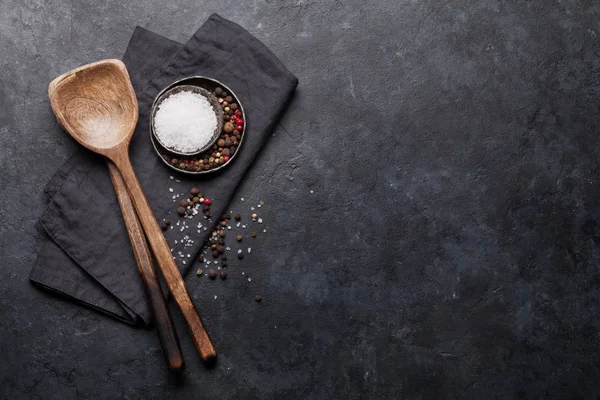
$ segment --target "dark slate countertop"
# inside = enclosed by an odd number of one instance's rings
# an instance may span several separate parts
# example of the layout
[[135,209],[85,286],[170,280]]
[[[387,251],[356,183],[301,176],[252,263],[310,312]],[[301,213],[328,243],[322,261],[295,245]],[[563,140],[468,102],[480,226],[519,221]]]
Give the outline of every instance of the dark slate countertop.
[[[208,1],[140,2],[6,1],[0,4],[0,322],[0,399],[163,399],[168,398],[267,399],[595,398],[600,392],[599,335],[600,281],[599,132],[600,124],[600,6],[594,1],[467,2],[411,1]],[[176,308],[172,307],[188,367],[182,380],[168,376],[155,332],[135,329],[36,289],[27,281],[43,235],[35,225],[46,204],[42,189],[53,173],[77,147],[57,126],[47,100],[47,83],[59,74],[96,59],[121,57],[136,24],[183,43],[213,11],[237,22],[269,46],[301,81],[294,101],[240,189],[231,210],[247,209],[241,198],[266,201],[262,212],[270,232],[260,237],[236,273],[223,283],[188,276],[186,282],[220,353],[218,365],[209,371],[201,364]],[[255,293],[264,296],[261,304],[253,302]]]

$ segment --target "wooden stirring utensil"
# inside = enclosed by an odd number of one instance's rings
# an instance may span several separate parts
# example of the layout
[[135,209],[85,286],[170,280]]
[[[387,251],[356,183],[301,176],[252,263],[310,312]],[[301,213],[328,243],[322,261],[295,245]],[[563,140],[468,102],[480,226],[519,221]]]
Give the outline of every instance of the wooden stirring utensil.
[[186,368],[175,328],[153,264],[151,256],[142,227],[140,223],[122,177],[116,166],[112,162],[107,160],[110,175],[132,246],[135,259],[147,293],[154,316],[154,321],[162,350],[170,370],[174,372],[179,372]]
[[104,156],[114,163],[121,174],[156,259],[175,301],[181,310],[202,359],[206,362],[212,362],[216,357],[216,352],[185,287],[184,282],[174,261],[168,246],[142,190],[130,162],[128,151],[129,144],[138,119],[138,109],[137,100],[125,65],[119,60],[104,60],[78,68],[55,79],[49,86],[49,96],[52,108],[59,122],[75,140],[88,149]]

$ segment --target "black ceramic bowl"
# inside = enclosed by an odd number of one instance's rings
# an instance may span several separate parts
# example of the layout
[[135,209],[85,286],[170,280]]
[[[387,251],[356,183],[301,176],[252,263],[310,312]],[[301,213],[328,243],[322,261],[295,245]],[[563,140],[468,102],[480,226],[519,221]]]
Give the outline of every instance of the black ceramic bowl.
[[173,149],[169,149],[170,152],[183,156],[190,156],[202,153],[214,145],[221,133],[223,125],[223,110],[216,98],[211,92],[199,86],[193,85],[178,85],[160,93],[153,104],[151,111],[151,117],[150,126],[151,132],[154,138],[162,147],[167,148],[156,133],[154,127],[154,122],[156,114],[164,100],[175,94],[182,92],[188,92],[197,94],[203,96],[210,104],[215,114],[217,121],[217,125],[210,140],[206,144],[191,152],[187,153]]
[[[238,98],[232,90],[221,82],[211,78],[200,76],[192,76],[174,82],[162,90],[156,97],[152,106],[152,111],[150,115],[150,138],[156,152],[161,159],[169,168],[182,173],[192,175],[202,175],[212,173],[221,170],[233,162],[240,150],[246,133],[247,123],[246,116],[242,105]],[[215,166],[207,170],[191,170],[179,167],[180,163],[197,160],[204,157],[214,151],[214,144],[204,152],[192,155],[182,155],[174,152],[162,146],[153,133],[153,118],[157,103],[167,91],[168,91],[180,86],[195,86],[206,90],[212,94],[217,87],[219,87],[226,91],[233,99],[233,103],[237,104],[244,122],[237,145],[227,161],[220,165]],[[224,134],[221,127],[221,133],[216,137],[215,142]],[[171,160],[177,160],[178,162],[174,164]]]

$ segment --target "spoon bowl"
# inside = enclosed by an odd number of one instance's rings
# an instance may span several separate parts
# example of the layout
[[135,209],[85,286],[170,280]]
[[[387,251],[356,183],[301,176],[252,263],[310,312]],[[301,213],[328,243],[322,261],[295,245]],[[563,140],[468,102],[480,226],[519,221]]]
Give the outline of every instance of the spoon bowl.
[[121,145],[127,145],[134,131],[138,118],[138,103],[128,73],[124,64],[118,60],[106,60],[87,65],[74,70],[52,81],[49,87],[49,94],[52,108],[59,122],[75,140],[92,151],[107,155],[112,148]]

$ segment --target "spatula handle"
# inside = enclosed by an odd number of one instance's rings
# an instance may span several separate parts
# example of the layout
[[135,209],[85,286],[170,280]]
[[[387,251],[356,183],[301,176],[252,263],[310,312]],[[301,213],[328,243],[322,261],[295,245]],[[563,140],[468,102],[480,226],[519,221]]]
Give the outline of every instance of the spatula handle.
[[184,282],[171,253],[165,238],[149,205],[129,160],[126,146],[123,151],[113,153],[111,160],[115,163],[123,178],[156,259],[175,301],[182,312],[201,358],[208,363],[212,362],[216,357],[216,352],[209,336],[205,329],[186,288]]
[[176,372],[183,370],[185,366],[184,360],[175,328],[159,283],[158,277],[152,261],[150,252],[141,226],[121,175],[118,169],[111,161],[107,160],[110,175],[126,226],[138,268],[146,289],[154,315],[154,322],[159,338],[163,352],[170,370]]

